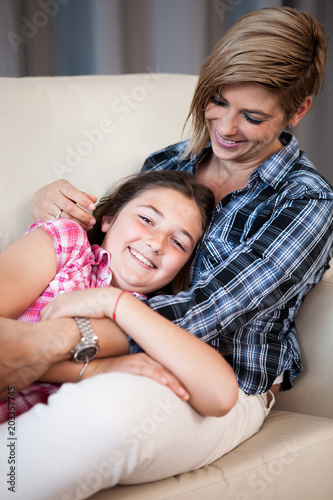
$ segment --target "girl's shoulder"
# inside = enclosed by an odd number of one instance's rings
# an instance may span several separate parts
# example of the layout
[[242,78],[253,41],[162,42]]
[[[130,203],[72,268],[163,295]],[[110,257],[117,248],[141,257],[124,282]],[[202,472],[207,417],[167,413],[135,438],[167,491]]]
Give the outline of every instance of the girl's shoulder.
[[42,227],[51,237],[53,241],[58,263],[58,268],[64,265],[64,264],[68,259],[81,258],[84,256],[89,256],[91,253],[91,247],[85,230],[77,223],[72,220],[59,218],[45,222],[37,219],[27,232],[32,231],[37,228]]
[[82,237],[83,239],[87,239],[87,235],[85,231],[79,224],[72,220],[63,218],[57,218],[59,219],[54,219],[44,222],[40,220],[36,220],[31,226],[27,232],[29,232],[39,227],[41,227],[52,236],[57,236],[57,238],[62,239]]

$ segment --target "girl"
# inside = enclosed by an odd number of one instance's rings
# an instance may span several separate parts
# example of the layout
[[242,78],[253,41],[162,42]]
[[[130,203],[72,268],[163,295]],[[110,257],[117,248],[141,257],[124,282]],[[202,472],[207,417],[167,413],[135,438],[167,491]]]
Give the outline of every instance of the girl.
[[[1,282],[1,316],[34,323],[40,321],[42,309],[59,294],[89,288],[118,287],[108,299],[112,305],[111,298],[117,296],[118,288],[142,296],[169,289],[172,294],[187,288],[188,264],[198,241],[209,222],[214,202],[212,193],[205,187],[195,183],[192,177],[186,173],[172,171],[135,175],[103,198],[94,213],[97,223],[87,236],[84,230],[75,222],[60,218],[44,223],[37,221],[23,237],[5,250],[0,256]],[[57,391],[59,385],[35,383],[23,390],[16,398],[16,415],[22,413],[38,402],[46,403],[49,395]],[[82,379],[87,363],[82,365],[66,361],[54,366],[44,374],[42,381],[60,383]],[[114,341],[105,356],[115,356],[128,353],[128,340],[122,333],[114,337]],[[93,363],[83,376],[87,377],[101,370],[107,370],[107,364],[100,361]],[[8,417],[7,405],[3,402],[0,407],[0,418],[2,422]],[[186,399],[189,395],[180,387],[180,396]],[[136,320],[132,325],[136,327]]]

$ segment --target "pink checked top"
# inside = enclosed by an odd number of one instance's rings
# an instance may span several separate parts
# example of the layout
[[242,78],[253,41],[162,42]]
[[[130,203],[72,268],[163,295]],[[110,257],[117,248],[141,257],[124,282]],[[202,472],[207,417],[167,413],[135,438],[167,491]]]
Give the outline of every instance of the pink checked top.
[[[34,323],[40,321],[40,311],[59,294],[83,289],[110,286],[112,275],[109,267],[110,257],[109,253],[97,245],[91,246],[87,238],[86,232],[76,223],[67,219],[56,219],[45,223],[39,220],[32,225],[28,232],[38,227],[42,227],[49,233],[53,240],[57,262],[57,271],[55,276],[44,291],[26,310],[17,320]],[[38,403],[46,403],[49,395],[57,391],[60,386],[54,384],[34,383],[15,395],[15,411],[16,417]],[[7,422],[8,416],[7,401],[0,403],[0,423]]]

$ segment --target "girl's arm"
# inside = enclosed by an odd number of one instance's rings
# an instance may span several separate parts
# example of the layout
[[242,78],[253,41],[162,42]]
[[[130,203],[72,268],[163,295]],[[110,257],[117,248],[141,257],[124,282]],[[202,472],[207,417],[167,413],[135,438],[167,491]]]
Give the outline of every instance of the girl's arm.
[[[39,227],[24,235],[0,253],[0,350],[1,354],[0,365],[0,399],[8,386],[14,385],[17,392],[39,378],[55,363],[62,360],[70,359],[70,351],[80,339],[78,327],[73,319],[35,323],[33,324],[16,320],[43,292],[57,272],[57,264],[53,240],[43,228]],[[128,354],[128,342],[127,338],[118,326],[109,319],[95,321],[93,325],[100,339],[100,355],[105,356]]]
[[67,316],[84,315],[97,318],[106,316],[111,318],[115,315],[117,324],[133,338],[151,358],[169,370],[184,386],[190,395],[189,402],[197,411],[205,415],[220,416],[225,415],[236,403],[238,395],[238,388],[236,379],[232,369],[220,354],[202,341],[158,314],[131,295],[110,287],[101,289],[93,289],[72,293],[58,297],[43,310],[43,318],[47,319]]
[[13,319],[17,319],[41,294],[55,275],[57,270],[57,265],[55,251],[52,239],[49,234],[40,227],[23,236],[3,250],[0,254],[0,316]]

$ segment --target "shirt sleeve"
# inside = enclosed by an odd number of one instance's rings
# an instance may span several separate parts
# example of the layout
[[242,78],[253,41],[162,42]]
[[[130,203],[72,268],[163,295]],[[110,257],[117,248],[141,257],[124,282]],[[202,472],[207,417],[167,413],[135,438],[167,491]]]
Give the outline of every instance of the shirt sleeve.
[[57,273],[70,261],[80,261],[85,253],[90,257],[90,246],[86,233],[81,226],[72,220],[60,218],[45,222],[38,220],[30,227],[29,232],[41,226],[52,238],[55,250],[57,262]]
[[[208,343],[222,330],[225,337],[236,330],[268,313],[274,314],[274,311],[284,307],[288,310],[289,305],[299,307],[305,294],[320,278],[331,254],[332,240],[332,199],[295,199],[281,201],[276,206],[269,220],[261,226],[259,219],[254,224],[252,234],[233,249],[228,257],[207,270],[202,269],[200,277],[191,289],[176,296],[157,296],[150,299],[148,304],[155,310]],[[204,243],[199,251],[208,253],[209,249]],[[281,321],[289,320],[282,315]]]

